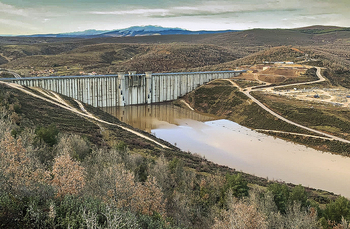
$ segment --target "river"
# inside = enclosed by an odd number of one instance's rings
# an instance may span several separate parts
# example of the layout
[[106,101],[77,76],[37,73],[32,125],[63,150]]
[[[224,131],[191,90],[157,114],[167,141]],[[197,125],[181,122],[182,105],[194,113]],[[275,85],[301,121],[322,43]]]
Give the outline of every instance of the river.
[[106,108],[102,109],[115,116],[121,120],[135,127],[149,132],[175,145],[185,151],[189,151],[203,156],[209,160],[222,165],[225,165],[240,171],[273,180],[278,180],[333,192],[344,196],[350,198],[350,182],[347,180],[350,176],[350,158],[319,151],[297,144],[286,141],[254,131],[229,120],[221,119],[204,115],[185,109],[177,107],[171,104],[148,105]]

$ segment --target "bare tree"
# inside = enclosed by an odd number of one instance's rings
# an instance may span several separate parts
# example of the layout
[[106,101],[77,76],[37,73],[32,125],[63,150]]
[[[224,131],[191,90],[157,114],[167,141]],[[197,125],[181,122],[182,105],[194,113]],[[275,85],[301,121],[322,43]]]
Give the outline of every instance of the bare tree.
[[[246,202],[246,203],[241,200],[231,199],[228,200],[228,210],[224,210],[221,214],[220,219],[216,219],[213,229],[268,229],[268,224],[266,220],[264,215],[260,212],[258,210],[257,206]],[[229,196],[232,196],[232,193],[229,193]]]
[[55,160],[52,171],[53,180],[51,181],[52,185],[56,187],[58,192],[57,195],[59,196],[63,196],[67,194],[78,194],[82,190],[85,185],[85,171],[84,167],[80,166],[80,164],[72,159],[69,154],[66,153],[55,158]]

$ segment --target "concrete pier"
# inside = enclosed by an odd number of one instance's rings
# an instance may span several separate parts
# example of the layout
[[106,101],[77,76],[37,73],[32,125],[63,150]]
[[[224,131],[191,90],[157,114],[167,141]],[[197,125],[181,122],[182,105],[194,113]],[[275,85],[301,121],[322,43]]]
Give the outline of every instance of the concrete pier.
[[56,92],[81,101],[96,107],[107,107],[157,103],[174,100],[180,97],[202,85],[214,79],[225,79],[232,78],[246,71],[242,70],[240,71],[195,72],[181,73],[157,73],[147,72],[144,74],[136,74],[136,72],[130,72],[127,74],[121,72],[116,75],[82,76],[41,77],[29,78],[22,78],[0,79],[0,80],[15,83],[29,87],[38,87]]

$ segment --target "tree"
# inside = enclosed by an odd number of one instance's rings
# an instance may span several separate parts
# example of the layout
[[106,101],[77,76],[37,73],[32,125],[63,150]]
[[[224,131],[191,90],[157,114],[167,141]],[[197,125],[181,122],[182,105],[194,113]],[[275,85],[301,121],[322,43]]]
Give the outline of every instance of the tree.
[[317,222],[317,213],[314,208],[311,208],[307,211],[302,209],[301,206],[300,202],[293,202],[287,207],[285,216],[284,214],[283,217],[283,222],[285,226],[285,228],[300,228],[315,229],[319,228]]
[[288,205],[289,197],[289,191],[290,193],[288,186],[284,184],[275,183],[268,186],[268,190],[271,191],[274,197],[274,200],[276,205],[278,209],[281,213],[285,213]]
[[110,193],[110,196],[114,197],[118,207],[122,208],[139,213],[147,215],[153,215],[154,212],[158,212],[162,215],[165,215],[165,203],[161,189],[158,186],[156,181],[154,177],[148,177],[147,181],[143,184],[140,182],[135,182],[135,178],[133,174],[126,170],[122,170],[116,181],[114,193]]
[[302,208],[307,206],[307,202],[308,196],[305,190],[305,188],[300,185],[298,185],[293,188],[290,194],[289,200],[293,205],[293,202],[300,202]]
[[85,171],[84,167],[80,166],[80,164],[72,159],[69,154],[65,154],[59,156],[55,158],[53,168],[51,173],[54,179],[51,181],[52,185],[56,187],[58,196],[63,196],[67,194],[78,194],[82,190],[85,185]]
[[336,200],[328,204],[327,205],[325,210],[324,211],[324,217],[328,220],[333,221],[337,223],[341,223],[342,219],[342,217],[346,220],[350,221],[350,201],[344,197],[338,197]]
[[278,210],[275,203],[274,197],[271,191],[266,191],[257,188],[253,188],[249,194],[249,204],[255,206],[258,210],[264,216],[269,228],[303,228],[314,229],[319,228],[317,222],[317,212],[315,208],[306,209],[302,208],[299,201],[287,204],[286,210],[284,214],[281,214]]
[[3,179],[1,186],[9,191],[15,192],[17,195],[20,190],[34,190],[38,184],[43,184],[48,180],[48,175],[45,170],[41,169],[38,163],[32,158],[27,155],[27,150],[23,146],[21,136],[17,140],[13,138],[10,133],[6,133],[4,137],[0,142],[0,175]]
[[55,151],[59,154],[60,152],[67,153],[75,160],[78,161],[83,161],[84,158],[90,154],[90,147],[88,143],[80,136],[78,135],[72,134],[70,135],[65,135],[61,136],[59,140],[57,145],[55,147]]
[[234,175],[226,174],[226,180],[224,185],[222,189],[221,190],[221,201],[223,205],[227,193],[230,191],[236,197],[240,197],[247,196],[249,188],[248,189],[247,181],[246,181],[242,178],[241,174]]
[[234,196],[239,197],[246,196],[248,195],[248,191],[249,189],[247,185],[247,181],[243,179],[241,174],[233,175],[228,175],[227,173],[226,178],[226,186],[227,188],[232,190]]
[[169,173],[168,164],[164,156],[165,155],[161,155],[156,161],[154,166],[152,167],[150,171],[150,175],[156,178],[157,182],[164,192],[168,190],[170,185],[169,184]]
[[59,132],[57,128],[54,124],[49,125],[51,126],[45,127],[38,127],[35,131],[36,137],[36,141],[43,141],[47,144],[52,147],[53,145],[57,144],[57,137]]
[[119,210],[121,209],[115,209],[108,206],[106,206],[102,211],[103,216],[106,218],[105,227],[101,227],[99,224],[98,214],[92,211],[87,211],[83,210],[82,217],[88,229],[103,228],[109,229],[122,228],[141,228],[138,224],[136,216],[130,212],[123,212]]
[[[228,210],[221,211],[220,219],[217,218],[213,227],[213,229],[267,229],[267,223],[263,214],[259,212],[255,205],[232,199],[228,201]],[[231,194],[230,196],[232,196],[232,192]]]

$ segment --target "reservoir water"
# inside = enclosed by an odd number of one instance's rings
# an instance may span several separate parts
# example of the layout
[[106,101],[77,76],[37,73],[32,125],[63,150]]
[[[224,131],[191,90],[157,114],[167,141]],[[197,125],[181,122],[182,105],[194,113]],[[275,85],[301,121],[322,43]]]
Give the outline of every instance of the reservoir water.
[[222,165],[225,165],[240,171],[273,180],[279,180],[314,188],[330,191],[344,196],[350,198],[350,158],[319,151],[297,144],[289,142],[251,130],[231,121],[199,114],[190,110],[177,107],[171,104],[160,104],[158,105],[146,105],[108,108],[103,108],[103,110],[115,116],[121,120],[135,127],[152,133],[156,136],[165,140],[175,145],[185,151],[189,151],[203,156],[209,160]]

